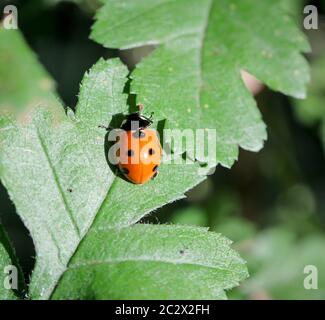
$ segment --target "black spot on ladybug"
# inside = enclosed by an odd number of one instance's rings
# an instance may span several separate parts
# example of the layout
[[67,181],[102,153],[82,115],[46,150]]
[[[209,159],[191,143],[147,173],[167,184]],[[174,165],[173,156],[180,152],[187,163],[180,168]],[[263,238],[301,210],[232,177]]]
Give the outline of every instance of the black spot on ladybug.
[[154,149],[150,148],[148,152],[150,154],[148,155],[153,155],[155,153]]
[[137,139],[142,138],[143,138],[147,135],[143,132],[144,131],[138,130],[133,133],[133,137]]
[[134,151],[131,149],[130,148],[127,152],[128,157],[132,157],[134,155]]
[[153,172],[156,172],[158,168],[158,165],[157,165],[153,168]]
[[122,173],[123,174],[129,174],[129,170],[126,168],[122,168],[120,169]]

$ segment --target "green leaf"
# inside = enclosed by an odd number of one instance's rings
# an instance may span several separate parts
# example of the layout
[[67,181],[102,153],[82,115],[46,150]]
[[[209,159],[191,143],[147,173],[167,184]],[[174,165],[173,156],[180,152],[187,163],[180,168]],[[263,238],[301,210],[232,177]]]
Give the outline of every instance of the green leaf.
[[[18,292],[22,292],[24,289],[24,282],[21,270],[13,248],[5,231],[0,223],[0,300],[13,300],[17,299]],[[16,267],[18,279],[18,286],[17,290],[7,289],[4,285],[5,278],[9,276],[5,267],[12,266]]]
[[[32,235],[37,253],[37,260],[30,287],[32,297],[45,298],[49,296],[62,272],[64,271],[69,260],[92,222],[114,179],[114,175],[109,169],[105,160],[103,148],[104,138],[103,134],[87,128],[81,120],[66,118],[63,108],[59,105],[52,113],[46,104],[29,112],[22,120],[14,121],[8,117],[2,124],[0,140],[1,144],[0,169],[2,181],[15,205],[19,214]],[[122,68],[121,78],[127,73],[119,63],[115,61],[108,72],[107,78],[110,85],[110,72],[116,68]]]
[[[248,259],[251,276],[243,285],[240,290],[253,297],[258,297],[259,293],[265,293],[269,298],[278,299],[296,299],[300,300],[313,299],[323,299],[325,295],[325,280],[323,276],[325,269],[325,262],[323,254],[325,242],[324,236],[318,233],[297,240],[295,234],[291,231],[281,228],[273,228],[260,233],[248,246],[242,254]],[[304,287],[304,279],[309,275],[304,273],[305,266],[314,265],[318,271],[318,290],[306,290]]]
[[300,121],[305,124],[309,126],[315,125],[315,124],[319,125],[320,136],[323,142],[325,148],[325,107],[324,103],[325,95],[325,86],[324,82],[325,68],[325,55],[322,55],[312,63],[311,83],[308,89],[308,98],[305,100],[296,100],[294,101],[296,105],[295,111]]
[[[147,225],[138,224],[131,227],[114,229],[99,225],[91,230],[70,263],[68,269],[54,294],[54,298],[59,299],[182,299],[226,299],[224,290],[237,285],[239,281],[247,277],[247,272],[242,259],[229,246],[231,242],[219,234],[208,232],[207,229],[181,226]],[[104,244],[99,247],[95,245],[97,243]]]
[[[69,108],[66,115],[60,104],[53,99],[52,93],[48,91],[48,99],[43,98],[37,103],[18,115],[9,113],[1,116],[0,123],[0,173],[1,179],[17,209],[20,216],[32,235],[36,250],[36,265],[32,275],[30,286],[30,297],[37,299],[46,299],[50,297],[59,280],[67,269],[70,260],[78,249],[80,243],[87,233],[95,218],[94,226],[117,227],[125,227],[135,223],[151,211],[169,202],[182,198],[187,190],[204,180],[204,176],[198,176],[198,164],[162,165],[160,174],[157,179],[142,186],[133,185],[116,176],[110,169],[105,158],[105,130],[99,129],[98,125],[108,125],[112,119],[112,115],[129,111],[126,102],[127,96],[122,94],[128,71],[118,60],[100,61],[85,76],[81,88],[76,115]],[[93,243],[91,237],[88,245],[100,250],[106,242],[101,241]],[[19,90],[21,78],[11,84]],[[41,66],[33,65],[38,74],[42,72]],[[3,92],[3,97],[15,89]],[[29,93],[23,96],[28,99]],[[28,75],[33,80],[33,74]],[[20,54],[16,51],[11,54]]]
[[[305,97],[305,85],[309,78],[309,71],[306,61],[299,53],[309,51],[309,45],[285,10],[289,7],[284,1],[236,0],[151,0],[136,0],[132,1],[104,0],[104,5],[98,13],[91,38],[107,47],[124,49],[153,44],[158,46],[154,52],[141,61],[133,73],[132,90],[138,94],[138,101],[144,104],[159,120],[166,119],[166,128],[216,129],[217,140],[216,161],[227,167],[231,166],[238,156],[238,145],[247,150],[256,151],[260,150],[266,137],[265,127],[255,102],[243,84],[240,71],[244,69],[273,89],[300,98]],[[177,148],[175,152],[183,152]]]
[[[34,108],[36,104],[40,104],[44,101],[48,104],[56,104],[56,99],[52,96],[48,93],[55,88],[53,81],[44,69],[39,68],[37,59],[33,53],[24,42],[20,33],[15,30],[7,30],[0,27],[0,80],[0,114],[11,113],[20,114],[29,109]],[[33,85],[31,85],[31,77],[33,80]]]

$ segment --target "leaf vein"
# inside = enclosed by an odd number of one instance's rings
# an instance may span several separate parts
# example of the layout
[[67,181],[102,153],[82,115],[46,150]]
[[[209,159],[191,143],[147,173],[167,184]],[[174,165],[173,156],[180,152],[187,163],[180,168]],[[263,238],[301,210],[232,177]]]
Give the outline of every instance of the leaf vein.
[[69,205],[68,204],[66,197],[64,193],[54,166],[50,158],[49,153],[41,135],[39,131],[38,126],[36,129],[37,137],[40,143],[40,145],[47,161],[57,188],[63,204],[66,211],[70,220],[74,230],[79,238],[80,238],[80,230],[73,215],[72,211]]

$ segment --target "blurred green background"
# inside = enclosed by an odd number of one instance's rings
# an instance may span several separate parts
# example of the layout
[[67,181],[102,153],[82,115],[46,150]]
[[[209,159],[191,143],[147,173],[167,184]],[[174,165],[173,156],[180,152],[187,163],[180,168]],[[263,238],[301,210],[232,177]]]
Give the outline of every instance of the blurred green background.
[[[313,50],[308,57],[312,67],[312,81],[309,87],[309,98],[303,101],[293,100],[265,88],[256,98],[264,119],[268,127],[268,139],[263,150],[256,154],[241,150],[239,160],[231,170],[220,168],[203,183],[188,193],[188,198],[166,206],[151,214],[146,220],[155,223],[175,223],[205,226],[214,231],[222,233],[234,241],[234,246],[248,262],[250,278],[237,289],[230,292],[230,297],[236,299],[325,299],[325,165],[324,158],[325,136],[325,22],[324,15],[325,1],[312,1],[320,9],[319,30],[307,31]],[[141,58],[153,49],[149,47],[126,51],[108,50],[88,39],[95,9],[99,6],[96,1],[25,0],[19,1],[0,1],[0,8],[9,3],[17,6],[19,15],[18,23],[27,41],[56,82],[58,92],[65,104],[71,107],[75,107],[80,81],[84,73],[101,57],[109,58],[118,56],[132,69]],[[31,273],[35,254],[31,238],[17,215],[5,189],[0,184],[0,217],[14,244],[26,277]],[[305,265],[315,265],[318,269],[318,290],[306,290],[303,285],[305,276],[303,272]],[[303,1],[295,0],[297,10],[294,14],[302,25]]]

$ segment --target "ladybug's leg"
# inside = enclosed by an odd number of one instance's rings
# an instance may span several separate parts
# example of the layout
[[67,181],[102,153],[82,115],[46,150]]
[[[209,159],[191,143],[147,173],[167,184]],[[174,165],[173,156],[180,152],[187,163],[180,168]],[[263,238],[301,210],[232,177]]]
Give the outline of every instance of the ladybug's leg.
[[158,176],[159,172],[157,169],[151,179],[153,180]]
[[122,174],[121,170],[116,166],[115,169],[114,175],[117,176],[120,174]]
[[110,126],[107,127],[103,125],[99,125],[98,128],[101,128],[107,130],[105,131],[109,131],[115,128],[112,127]]
[[117,168],[117,172],[118,172],[123,175],[125,175],[129,173],[129,170],[126,168]]

